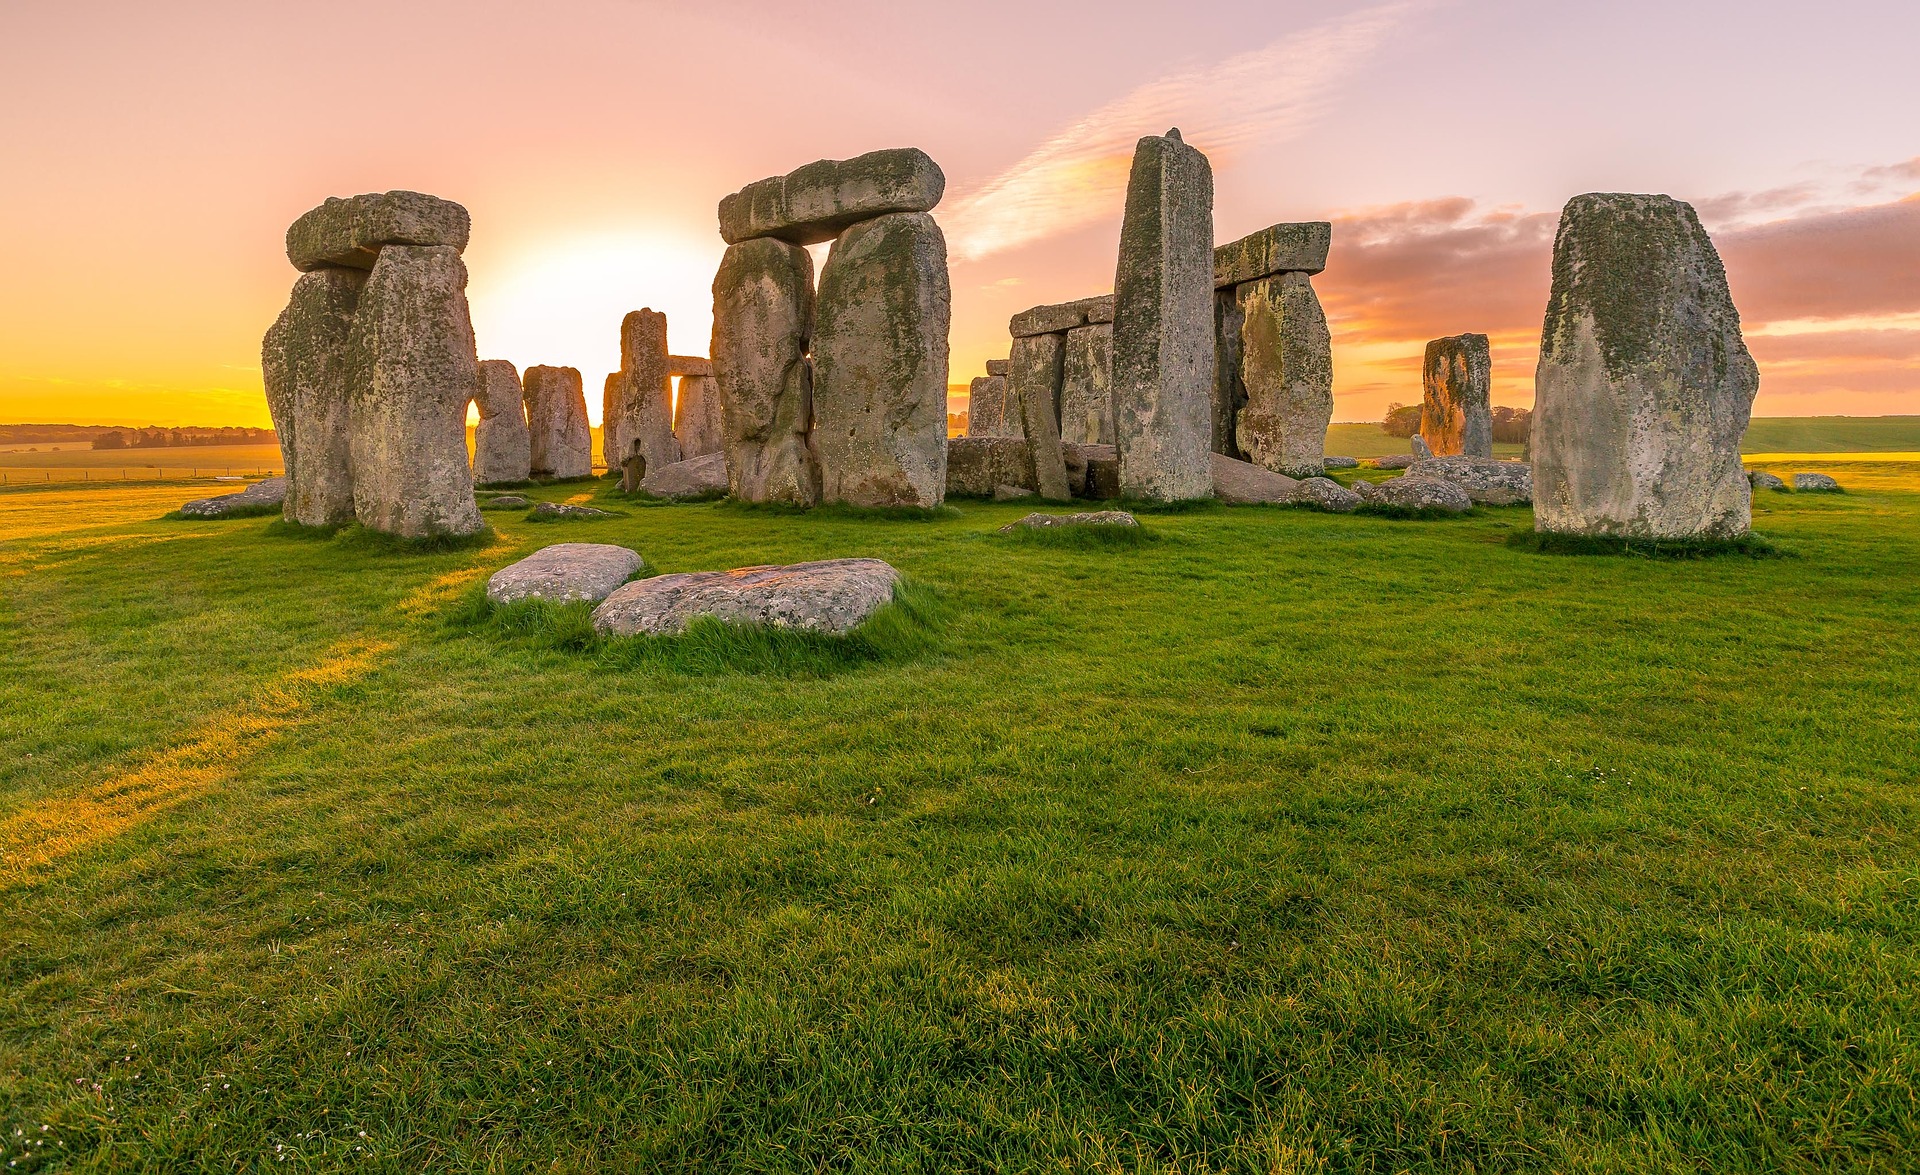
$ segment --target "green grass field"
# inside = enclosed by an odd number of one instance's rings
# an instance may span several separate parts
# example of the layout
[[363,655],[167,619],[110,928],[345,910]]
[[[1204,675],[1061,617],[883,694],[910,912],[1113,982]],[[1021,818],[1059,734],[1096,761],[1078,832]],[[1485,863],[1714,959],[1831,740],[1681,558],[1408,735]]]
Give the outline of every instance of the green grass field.
[[[179,485],[0,491],[0,1156],[8,1170],[1103,1171],[1903,1171],[1920,1151],[1920,463],[1844,470],[1845,496],[1761,494],[1755,523],[1792,557],[1685,561],[1533,555],[1506,547],[1524,508],[1421,523],[1251,507],[1142,516],[1158,541],[1084,550],[1002,539],[1021,507],[964,503],[931,522],[620,504],[625,518],[538,527],[498,511],[490,547],[421,557],[278,535],[269,520],[167,522]],[[627,656],[527,627],[472,622],[475,585],[514,557],[562,539],[630,543],[660,572],[862,554],[892,560],[932,602],[930,629],[857,655]],[[584,500],[602,489],[573,484],[535,496]]]

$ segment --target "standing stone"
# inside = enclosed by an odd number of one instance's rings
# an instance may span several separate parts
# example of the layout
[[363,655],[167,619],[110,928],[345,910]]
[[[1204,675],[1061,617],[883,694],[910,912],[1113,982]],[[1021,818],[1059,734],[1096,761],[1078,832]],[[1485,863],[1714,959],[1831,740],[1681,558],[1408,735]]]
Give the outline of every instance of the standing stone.
[[1234,439],[1249,461],[1293,478],[1322,476],[1325,438],[1333,410],[1331,340],[1325,316],[1307,273],[1287,272],[1239,285],[1237,294],[1242,316],[1241,378],[1245,389],[1245,404],[1235,418]]
[[1490,395],[1490,349],[1487,335],[1471,333],[1437,339],[1427,343],[1423,363],[1423,407],[1420,432],[1432,452],[1438,456],[1459,455],[1490,458],[1492,454],[1492,429]]
[[813,343],[815,440],[820,462],[823,500],[866,506],[936,507],[944,499],[950,296],[945,238],[936,222],[925,212],[892,213],[854,225],[836,240],[820,276]]
[[581,375],[576,368],[544,366],[529,367],[522,380],[530,435],[531,475],[538,478],[562,479],[592,476],[592,439]]
[[1114,442],[1112,385],[1112,324],[1104,323],[1077,328],[1067,333],[1061,399],[1060,432],[1063,441],[1079,444],[1110,444]]
[[1229,286],[1215,290],[1214,306],[1216,368],[1211,401],[1210,449],[1213,453],[1239,460],[1242,451],[1234,436],[1235,422],[1247,399],[1242,373],[1244,315],[1236,287]]
[[968,437],[996,437],[1006,435],[1006,412],[1007,380],[1005,376],[990,375],[973,378],[969,388]]
[[630,448],[621,430],[621,407],[627,380],[623,370],[607,374],[603,384],[602,445],[602,463],[609,471],[622,469],[624,456],[630,455]]
[[480,484],[526,481],[531,469],[531,445],[520,379],[513,363],[503,360],[490,360],[479,363],[480,382],[477,400],[480,418],[474,433],[473,479]]
[[622,366],[617,415],[621,462],[638,450],[649,469],[663,468],[680,460],[679,447],[673,432],[673,390],[671,381],[666,315],[646,308],[626,314],[621,331]]
[[724,440],[731,496],[745,502],[781,502],[806,507],[820,499],[820,468],[809,434],[812,422],[812,376],[807,355],[813,311],[812,260],[804,248],[767,237],[728,246],[713,284],[714,310],[711,357],[721,399]]
[[466,407],[479,391],[478,361],[465,293],[467,273],[456,247],[388,245],[382,248],[360,295],[348,346],[353,391],[351,457],[356,518],[369,529],[410,538],[477,533],[484,525],[474,498],[465,434]]
[[351,457],[351,389],[347,348],[355,313],[368,274],[363,269],[321,268],[304,274],[296,281],[288,305],[263,340],[262,365],[267,398],[282,453],[287,486],[282,513],[288,521],[311,526],[333,526],[355,517]]
[[1030,448],[1035,472],[1035,488],[1044,499],[1063,501],[1071,496],[1060,440],[1056,400],[1063,379],[1066,346],[1064,334],[1052,333],[1013,338],[1011,355],[1010,398],[1018,405],[1023,428]]
[[1213,308],[1212,177],[1207,157],[1182,141],[1176,128],[1163,137],[1143,137],[1136,147],[1127,193],[1115,283],[1113,378],[1115,429],[1122,494],[1146,500],[1173,501],[1211,497],[1211,407],[1215,367]]
[[681,376],[674,411],[674,434],[682,461],[724,451],[721,403],[715,379],[711,374],[687,374]]
[[1536,529],[1548,532],[1654,538],[1737,538],[1750,528],[1750,494],[1738,453],[1760,377],[1746,348],[1719,256],[1691,206],[1663,195],[1591,194],[1574,197],[1564,209],[1555,242],[1552,288],[1543,326],[1532,434]]

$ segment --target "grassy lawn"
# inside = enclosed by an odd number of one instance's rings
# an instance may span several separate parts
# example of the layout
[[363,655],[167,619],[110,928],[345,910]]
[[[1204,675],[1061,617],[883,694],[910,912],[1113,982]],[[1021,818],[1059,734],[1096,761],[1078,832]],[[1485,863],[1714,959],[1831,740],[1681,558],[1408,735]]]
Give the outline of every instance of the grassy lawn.
[[[930,522],[623,504],[624,518],[546,526],[490,512],[499,540],[485,549],[412,557],[272,534],[269,521],[165,522],[180,485],[0,492],[0,1156],[17,1171],[213,1169],[847,1171],[1909,1170],[1920,1147],[1920,466],[1883,462],[1835,496],[1761,494],[1755,524],[1793,557],[1688,561],[1538,556],[1504,546],[1523,508],[1420,523],[1250,507],[1143,516],[1158,542],[1082,550],[1007,541],[993,531],[1025,508],[967,503]],[[924,643],[833,664],[638,659],[455,622],[487,573],[543,544],[579,540],[629,543],[659,572],[852,555],[886,557],[938,602]],[[598,488],[573,484],[535,495],[586,501]]]

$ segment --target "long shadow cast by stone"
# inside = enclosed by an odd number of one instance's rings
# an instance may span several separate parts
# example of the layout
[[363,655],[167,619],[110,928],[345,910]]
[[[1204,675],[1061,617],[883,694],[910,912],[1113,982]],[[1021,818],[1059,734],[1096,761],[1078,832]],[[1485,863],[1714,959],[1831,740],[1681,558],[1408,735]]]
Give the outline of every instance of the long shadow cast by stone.
[[1514,533],[1506,539],[1506,546],[1539,554],[1581,556],[1623,556],[1653,559],[1688,560],[1731,556],[1758,559],[1797,558],[1797,553],[1779,546],[1764,536],[1753,532],[1732,540],[1696,538],[1682,539],[1658,539],[1562,534],[1529,530]]
[[864,507],[835,503],[804,507],[783,503],[751,503],[728,497],[717,503],[720,509],[760,515],[786,515],[830,520],[927,522],[949,520],[962,517],[964,513],[956,507],[945,504],[929,508],[904,506]]

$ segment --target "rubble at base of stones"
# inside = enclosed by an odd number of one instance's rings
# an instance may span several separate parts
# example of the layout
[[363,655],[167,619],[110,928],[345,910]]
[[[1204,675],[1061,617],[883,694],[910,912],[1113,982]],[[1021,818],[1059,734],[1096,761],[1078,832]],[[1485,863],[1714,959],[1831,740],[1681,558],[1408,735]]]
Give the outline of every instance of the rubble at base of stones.
[[1795,473],[1792,478],[1792,487],[1795,492],[1816,492],[1835,493],[1844,492],[1843,487],[1831,476],[1819,473]]
[[1424,477],[1402,476],[1376,484],[1362,480],[1354,483],[1352,489],[1367,503],[1414,511],[1441,511],[1462,514],[1474,505],[1467,491],[1450,482]]
[[241,513],[255,514],[283,506],[287,493],[287,478],[283,475],[260,480],[239,493],[192,500],[180,506],[180,513],[186,517],[200,519],[218,519]]
[[1360,495],[1325,477],[1301,479],[1288,501],[1292,504],[1331,513],[1348,513],[1358,508],[1364,501]]
[[1778,492],[1787,492],[1789,487],[1786,482],[1776,475],[1766,471],[1758,470],[1749,470],[1747,476],[1751,488],[1756,491],[1763,490],[1770,490]]
[[1034,513],[1001,527],[1001,533],[1012,533],[1018,530],[1089,526],[1138,527],[1137,519],[1131,513],[1124,511],[1098,511],[1062,515],[1058,514]]
[[1323,458],[1323,466],[1328,469],[1346,469],[1358,467],[1360,463],[1358,459],[1350,456],[1327,456]]
[[593,507],[562,503],[541,502],[535,505],[529,520],[539,522],[564,521],[583,521],[618,517],[612,512]]
[[640,485],[641,491],[653,497],[678,500],[725,495],[729,485],[725,454],[716,452],[693,458],[647,472]]
[[1532,499],[1532,468],[1526,463],[1460,455],[1426,458],[1410,465],[1405,476],[1429,478],[1450,482],[1466,490],[1475,504],[1506,505],[1531,503]]
[[724,623],[794,629],[831,634],[848,633],[891,600],[900,578],[896,570],[883,561],[875,559],[837,559],[782,566],[757,566],[731,570],[664,575],[628,583],[607,597],[593,613],[593,624],[600,633],[619,636],[681,634],[699,617],[711,617]]
[[599,602],[638,573],[644,563],[639,553],[615,544],[561,543],[550,545],[494,573],[487,582],[486,597],[497,605],[535,598],[561,604],[573,601]]
[[1372,468],[1384,470],[1403,470],[1409,468],[1418,458],[1412,454],[1402,454],[1382,457],[1373,459],[1365,464]]

